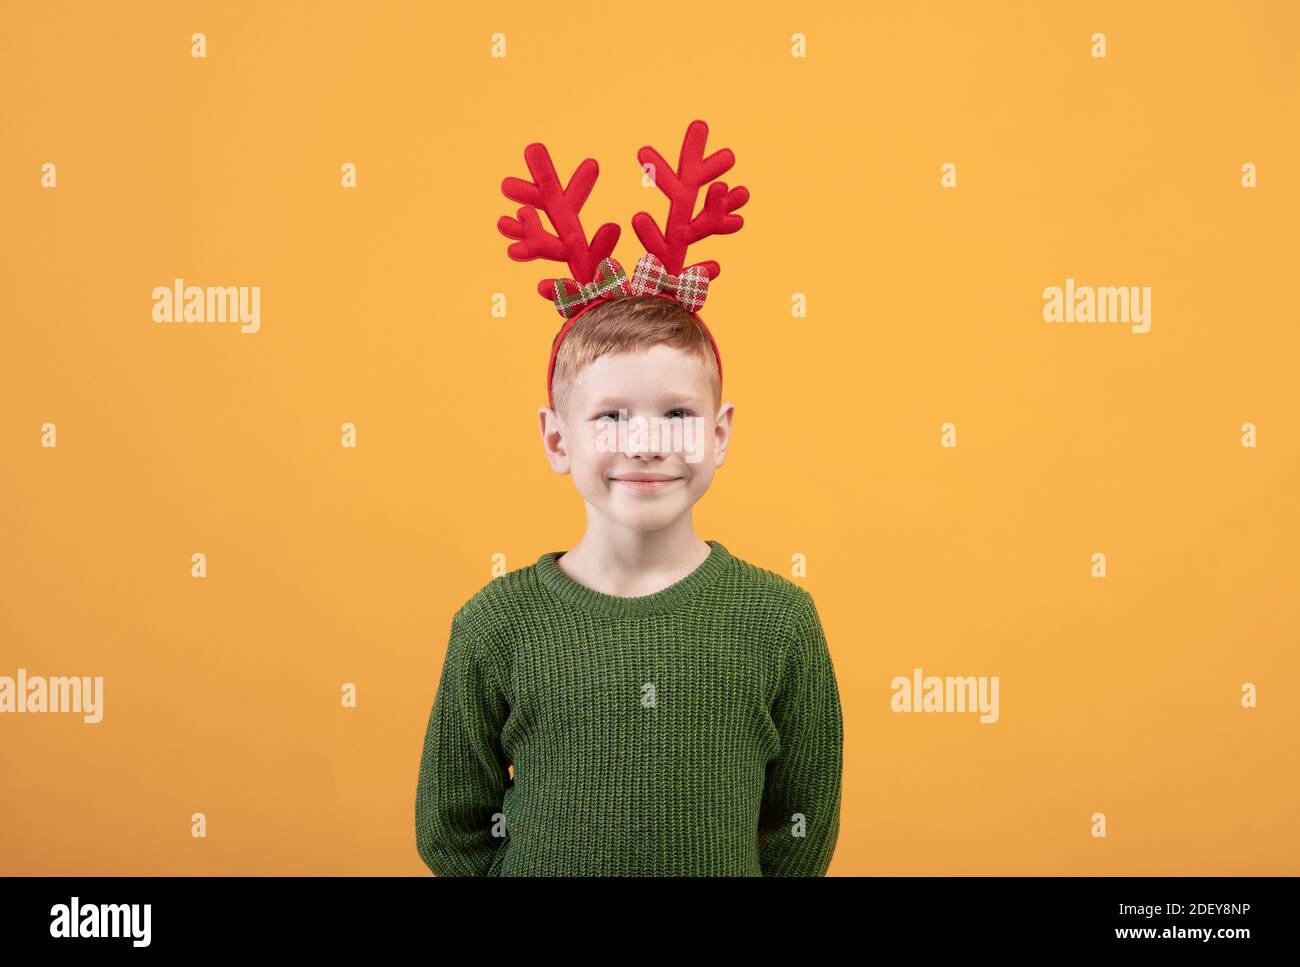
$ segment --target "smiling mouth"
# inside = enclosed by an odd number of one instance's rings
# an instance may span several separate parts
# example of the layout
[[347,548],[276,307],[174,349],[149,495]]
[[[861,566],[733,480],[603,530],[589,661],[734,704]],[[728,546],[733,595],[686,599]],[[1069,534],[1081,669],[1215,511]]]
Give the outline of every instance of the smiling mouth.
[[639,492],[655,492],[676,484],[683,478],[638,479],[616,478],[611,478],[613,483],[620,485],[628,489]]

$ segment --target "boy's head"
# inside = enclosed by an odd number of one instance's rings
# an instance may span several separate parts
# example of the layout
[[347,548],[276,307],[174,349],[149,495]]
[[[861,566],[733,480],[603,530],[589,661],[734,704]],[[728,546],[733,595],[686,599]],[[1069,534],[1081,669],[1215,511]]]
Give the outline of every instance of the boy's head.
[[590,508],[638,530],[651,530],[666,526],[693,506],[707,489],[725,456],[734,406],[722,406],[719,372],[708,335],[689,311],[675,300],[652,295],[611,299],[585,312],[567,333],[557,355],[551,386],[554,409],[543,407],[539,412],[543,443],[552,466],[558,473],[570,473]]

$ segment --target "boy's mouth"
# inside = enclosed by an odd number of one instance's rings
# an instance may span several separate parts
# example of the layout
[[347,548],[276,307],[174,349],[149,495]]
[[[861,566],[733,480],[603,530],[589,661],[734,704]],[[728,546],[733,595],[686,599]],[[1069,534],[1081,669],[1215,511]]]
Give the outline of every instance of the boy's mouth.
[[640,492],[655,492],[675,484],[683,478],[661,473],[629,473],[612,477],[611,481],[628,489]]

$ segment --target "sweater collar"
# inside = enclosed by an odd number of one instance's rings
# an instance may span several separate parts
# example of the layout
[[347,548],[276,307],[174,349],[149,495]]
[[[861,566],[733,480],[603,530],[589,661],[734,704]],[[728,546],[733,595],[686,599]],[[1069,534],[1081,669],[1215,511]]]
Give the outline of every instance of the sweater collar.
[[659,613],[679,606],[701,589],[715,581],[725,570],[731,558],[727,548],[716,540],[706,540],[712,549],[707,558],[691,572],[671,585],[649,595],[626,597],[603,593],[578,582],[560,569],[557,560],[565,551],[549,551],[540,556],[535,567],[539,580],[560,599],[579,609],[595,613],[623,617],[633,617]]

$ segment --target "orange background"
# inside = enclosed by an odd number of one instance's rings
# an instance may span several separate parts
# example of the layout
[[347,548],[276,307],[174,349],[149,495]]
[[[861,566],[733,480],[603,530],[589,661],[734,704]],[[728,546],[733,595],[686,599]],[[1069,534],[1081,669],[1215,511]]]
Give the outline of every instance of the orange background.
[[[744,230],[691,249],[724,267],[704,314],[720,344],[736,417],[731,455],[695,517],[698,534],[786,575],[802,552],[839,675],[846,731],[842,832],[831,873],[1300,873],[1297,537],[1296,253],[1300,20],[1291,4],[1167,3],[798,5],[752,2],[628,4],[8,3],[0,36],[0,309],[5,337],[0,385],[0,675],[104,675],[104,721],[30,714],[0,716],[0,871],[7,873],[427,873],[415,850],[413,807],[419,754],[454,609],[489,580],[495,552],[513,569],[578,541],[586,519],[570,480],[548,470],[535,427],[556,313],[534,291],[554,265],[510,262],[495,220],[516,208],[499,193],[503,176],[527,177],[523,146],[545,141],[564,179],[589,155],[603,166],[584,219],[624,226],[616,256],[629,266],[638,252],[629,217],[667,204],[641,186],[635,151],[651,143],[673,161],[689,120],[701,116],[738,161],[724,179],[751,189]],[[151,290],[179,276],[194,285],[261,285],[262,331],[153,323]],[[1152,330],[1044,324],[1041,291],[1070,277],[1082,285],[1151,285]],[[936,675],[999,675],[1001,719],[891,713],[889,681],[918,667]],[[357,683],[359,707],[340,708],[341,683]],[[807,293],[808,318],[790,318],[791,293]],[[58,448],[40,447],[42,422],[57,423]],[[341,423],[358,425],[358,448],[340,447]],[[1259,426],[1258,449],[1239,446],[1245,421]],[[1107,554],[1109,578],[1090,577],[1092,553]],[[1239,704],[1244,681],[1259,686],[1259,708]],[[342,163],[357,164],[358,188],[340,188]],[[488,315],[494,292],[508,295],[508,318]],[[190,577],[193,552],[208,554],[208,577]],[[957,165],[958,187],[939,188],[943,163]],[[57,188],[40,187],[42,163],[57,164]],[[1246,161],[1259,166],[1259,187],[1240,187]],[[958,448],[939,447],[940,425],[952,421]],[[190,57],[193,32],[207,34],[207,58]],[[807,34],[807,58],[790,56],[792,33]],[[1089,56],[1095,31],[1107,34],[1108,57]],[[1108,837],[1090,836],[1092,813],[1106,813]],[[490,57],[493,32],[506,34],[508,57]],[[189,835],[196,811],[207,814],[207,838]]]

